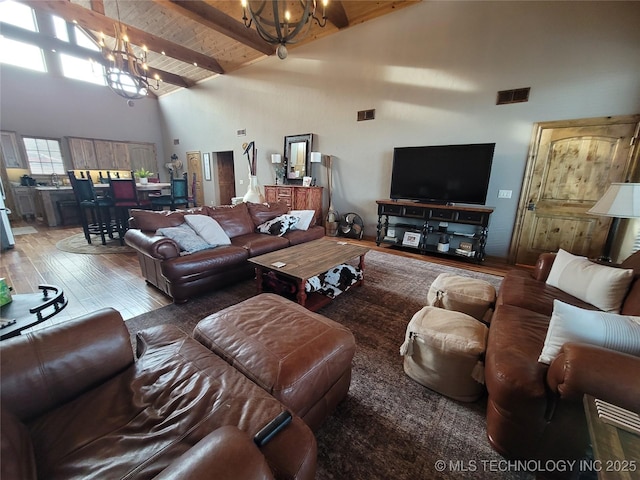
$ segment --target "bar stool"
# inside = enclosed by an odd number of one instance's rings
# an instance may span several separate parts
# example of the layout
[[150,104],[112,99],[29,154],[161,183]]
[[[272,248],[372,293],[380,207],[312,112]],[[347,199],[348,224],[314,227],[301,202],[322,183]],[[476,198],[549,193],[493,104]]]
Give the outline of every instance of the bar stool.
[[189,200],[188,196],[187,173],[184,173],[182,178],[171,178],[171,190],[170,195],[163,195],[151,198],[151,204],[154,210],[161,210],[167,206],[173,211],[178,207],[183,206],[188,207]]
[[[110,208],[114,205],[109,197],[101,197],[96,194],[91,178],[76,178],[74,171],[70,170],[68,174],[75,198],[76,203],[80,213],[80,219],[85,237],[88,243],[91,244],[91,234],[100,234],[102,245],[106,244],[105,232],[111,238],[113,238],[113,234],[110,215]],[[87,219],[87,209],[91,216],[91,224]]]
[[115,219],[121,245],[124,245],[124,235],[128,228],[129,208],[149,209],[151,208],[150,200],[140,200],[137,189],[134,175],[131,171],[131,178],[109,178],[110,192],[111,199],[115,210]]

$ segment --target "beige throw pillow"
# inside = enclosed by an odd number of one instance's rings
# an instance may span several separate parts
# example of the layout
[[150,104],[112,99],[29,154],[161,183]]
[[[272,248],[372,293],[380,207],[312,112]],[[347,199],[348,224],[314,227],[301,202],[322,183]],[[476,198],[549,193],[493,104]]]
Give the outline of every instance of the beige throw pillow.
[[543,349],[538,361],[549,365],[556,357],[564,344],[568,342],[578,342],[603,347],[633,355],[640,356],[640,317],[618,315],[599,311],[587,310],[567,304],[558,300],[554,300],[554,307]]
[[295,226],[291,230],[308,230],[309,227],[314,219],[315,215],[315,210],[292,210],[288,213],[299,218],[299,219]]
[[557,288],[606,312],[619,313],[633,277],[633,270],[611,267],[590,262],[586,257],[575,256],[570,253],[560,249],[557,254],[546,282],[549,285]]

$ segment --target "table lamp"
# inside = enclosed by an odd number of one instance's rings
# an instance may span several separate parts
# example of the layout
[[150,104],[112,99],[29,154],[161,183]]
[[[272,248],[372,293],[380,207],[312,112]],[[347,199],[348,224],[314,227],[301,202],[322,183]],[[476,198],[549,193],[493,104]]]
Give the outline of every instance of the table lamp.
[[611,251],[616,234],[619,227],[619,222],[621,218],[636,218],[640,217],[640,183],[612,183],[601,199],[587,212],[594,215],[613,217],[613,220],[607,236],[603,255],[601,259],[607,261],[611,261]]

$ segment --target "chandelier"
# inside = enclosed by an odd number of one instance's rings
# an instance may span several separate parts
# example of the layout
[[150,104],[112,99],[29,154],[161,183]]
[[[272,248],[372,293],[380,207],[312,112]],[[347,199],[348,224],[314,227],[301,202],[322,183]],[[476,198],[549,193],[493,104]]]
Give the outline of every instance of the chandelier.
[[145,97],[150,89],[158,90],[160,83],[160,77],[156,74],[150,84],[148,76],[147,47],[143,45],[141,55],[137,56],[134,51],[126,33],[126,28],[120,22],[120,17],[118,3],[116,3],[118,18],[118,23],[114,25],[115,35],[115,45],[113,49],[107,47],[104,40],[104,34],[101,35],[100,44],[103,55],[108,62],[106,69],[105,78],[109,87],[117,94],[128,99],[137,99]]
[[260,37],[267,42],[278,46],[276,52],[279,58],[285,59],[288,55],[286,44],[293,44],[303,39],[310,31],[313,19],[321,28],[327,24],[326,7],[329,0],[322,0],[322,16],[320,20],[316,15],[317,0],[241,0],[243,9],[243,19],[245,26],[249,29],[253,22]]

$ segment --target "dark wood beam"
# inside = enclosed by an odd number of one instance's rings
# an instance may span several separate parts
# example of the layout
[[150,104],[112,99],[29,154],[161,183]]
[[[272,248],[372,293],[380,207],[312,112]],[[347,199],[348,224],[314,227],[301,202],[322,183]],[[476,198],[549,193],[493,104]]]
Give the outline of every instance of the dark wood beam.
[[[139,46],[146,45],[149,50],[159,53],[163,53],[170,57],[187,63],[194,64],[201,68],[220,74],[224,73],[223,69],[215,59],[202,54],[143,31],[135,27],[121,23],[126,29],[131,43]],[[57,15],[68,21],[74,22],[83,27],[94,31],[103,32],[108,36],[114,29],[115,20],[83,7],[64,0],[19,0],[33,8]]]
[[273,55],[275,51],[274,47],[261,39],[255,29],[246,28],[243,23],[200,0],[153,0],[158,4],[165,8],[170,9],[186,17],[254,49],[266,55]]
[[327,12],[326,14],[329,21],[334,24],[337,28],[341,29],[345,28],[349,26],[349,20],[343,5],[343,2],[339,0],[331,0],[327,6]]
[[[103,56],[101,52],[87,49],[83,47],[63,41],[57,38],[17,27],[11,24],[0,22],[0,29],[5,37],[37,46],[42,49],[65,53],[82,58],[88,58],[103,66],[108,66],[108,62]],[[163,82],[169,83],[181,87],[188,88],[194,84],[184,78],[169,72],[167,72],[149,67],[149,75],[152,79],[156,73]]]

